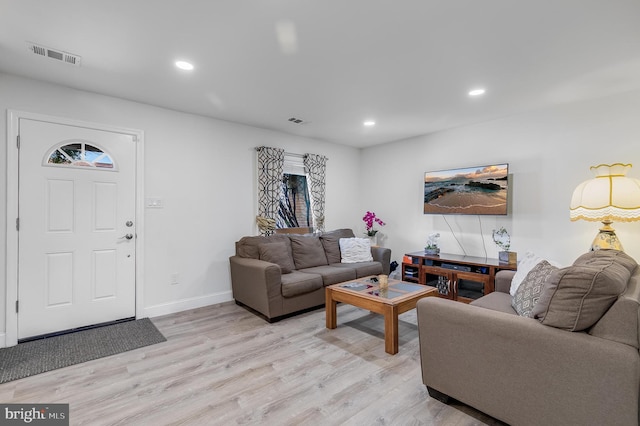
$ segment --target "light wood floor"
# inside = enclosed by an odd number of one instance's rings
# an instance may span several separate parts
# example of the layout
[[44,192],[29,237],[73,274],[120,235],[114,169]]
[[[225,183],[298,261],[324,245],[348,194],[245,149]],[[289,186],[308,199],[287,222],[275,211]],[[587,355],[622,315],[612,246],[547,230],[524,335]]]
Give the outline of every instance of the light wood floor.
[[384,325],[382,317],[348,305],[338,305],[338,329],[326,330],[324,309],[270,324],[231,302],[151,319],[169,341],[155,345],[0,385],[0,401],[7,403],[69,403],[71,425],[219,425],[242,424],[293,425],[497,425],[501,423],[462,404],[446,405],[430,398],[421,380],[417,328],[414,310],[400,316],[400,352],[393,356],[385,353],[383,335]]

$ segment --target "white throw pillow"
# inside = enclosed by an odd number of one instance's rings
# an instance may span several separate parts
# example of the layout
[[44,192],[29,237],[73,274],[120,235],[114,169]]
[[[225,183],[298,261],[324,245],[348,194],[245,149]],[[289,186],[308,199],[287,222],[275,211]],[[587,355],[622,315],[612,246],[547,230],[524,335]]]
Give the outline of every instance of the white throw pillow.
[[340,238],[339,241],[341,256],[341,263],[353,263],[371,261],[373,260],[371,249],[370,240],[367,238],[359,238],[356,237],[352,238]]
[[513,277],[511,282],[510,293],[512,297],[515,296],[517,290],[522,282],[528,274],[540,261],[545,260],[551,265],[559,268],[560,264],[557,262],[549,260],[539,256],[532,252],[528,251],[521,260],[517,263],[517,270]]

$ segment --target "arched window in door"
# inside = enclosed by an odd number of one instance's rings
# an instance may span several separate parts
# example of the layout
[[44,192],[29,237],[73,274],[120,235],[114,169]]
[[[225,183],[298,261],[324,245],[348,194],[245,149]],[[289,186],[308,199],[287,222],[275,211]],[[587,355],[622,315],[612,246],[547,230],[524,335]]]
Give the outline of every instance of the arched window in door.
[[72,141],[74,142],[65,141],[64,143],[51,150],[45,161],[45,165],[52,166],[61,166],[85,168],[89,168],[115,170],[116,166],[111,155],[105,152],[102,149],[83,141]]

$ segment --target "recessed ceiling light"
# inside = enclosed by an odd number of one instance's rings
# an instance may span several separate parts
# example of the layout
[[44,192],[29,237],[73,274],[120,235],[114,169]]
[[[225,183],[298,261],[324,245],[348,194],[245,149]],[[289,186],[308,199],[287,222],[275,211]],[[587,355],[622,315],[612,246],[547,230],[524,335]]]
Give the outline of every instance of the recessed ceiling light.
[[278,41],[281,51],[285,54],[295,54],[298,50],[298,39],[295,24],[291,21],[283,20],[276,23],[276,33]]
[[478,96],[483,95],[486,91],[485,89],[479,88],[480,89],[476,89],[469,91],[468,95],[471,96]]
[[374,126],[376,124],[375,121],[371,120],[368,120],[363,122],[363,125],[369,127]]
[[184,61],[176,61],[175,64],[179,69],[190,71],[194,69],[194,67],[191,63]]

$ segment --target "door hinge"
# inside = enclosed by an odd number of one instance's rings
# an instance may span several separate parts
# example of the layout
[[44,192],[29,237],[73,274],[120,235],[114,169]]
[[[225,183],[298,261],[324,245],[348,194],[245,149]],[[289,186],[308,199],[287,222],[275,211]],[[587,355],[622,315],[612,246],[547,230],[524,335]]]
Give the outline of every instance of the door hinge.
[[15,304],[16,309],[16,313],[20,312],[19,311],[19,302],[20,301],[16,300],[16,306]]
[[20,149],[20,135],[17,135],[17,149]]
[[16,218],[16,231],[19,231],[20,223],[20,219],[18,218]]

